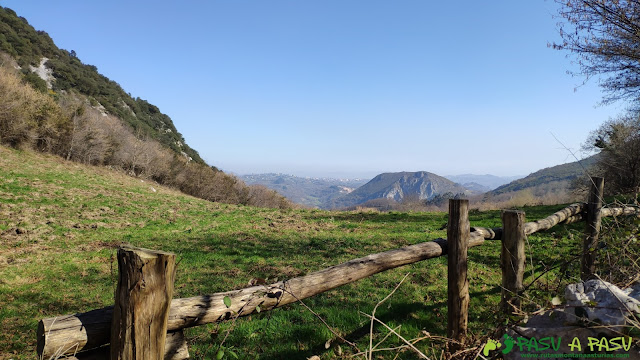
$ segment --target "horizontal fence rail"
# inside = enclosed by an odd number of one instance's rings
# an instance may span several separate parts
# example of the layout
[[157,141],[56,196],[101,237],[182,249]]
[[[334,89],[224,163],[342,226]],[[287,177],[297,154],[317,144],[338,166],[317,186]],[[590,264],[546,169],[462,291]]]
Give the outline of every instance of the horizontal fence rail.
[[[166,349],[174,349],[186,346],[180,330],[185,328],[232,319],[238,316],[246,316],[256,312],[258,306],[261,312],[280,307],[333,289],[390,269],[445,255],[449,252],[447,239],[438,238],[434,240],[359,258],[303,276],[270,284],[253,286],[242,289],[187,298],[173,299],[170,304],[166,329],[171,333],[167,338]],[[37,334],[38,338],[37,351],[39,358],[53,358],[103,346],[110,343],[111,326],[113,315],[113,306],[87,312],[43,319],[39,322]],[[549,229],[556,225],[572,223],[585,220],[587,203],[575,203],[545,218],[524,224],[524,233],[528,235]],[[468,248],[483,245],[485,240],[501,240],[503,236],[503,228],[470,227]],[[602,217],[640,215],[640,208],[626,206],[617,208],[602,208],[600,212]],[[179,358],[168,355],[164,358]]]

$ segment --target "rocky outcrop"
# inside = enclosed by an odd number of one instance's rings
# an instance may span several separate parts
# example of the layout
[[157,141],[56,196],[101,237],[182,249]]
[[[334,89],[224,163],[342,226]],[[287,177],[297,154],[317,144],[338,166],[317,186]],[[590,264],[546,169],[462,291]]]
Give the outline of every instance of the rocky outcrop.
[[387,199],[400,202],[409,196],[417,198],[420,200],[429,200],[438,195],[449,193],[453,195],[463,194],[469,196],[472,192],[458,184],[438,175],[424,171],[419,172],[411,172],[385,173],[378,175],[369,182],[350,193],[335,200],[333,208],[341,208],[358,205],[371,200],[380,199]]
[[565,296],[567,309],[573,308],[575,315],[587,321],[604,325],[613,330],[619,331],[623,331],[625,325],[629,325],[630,320],[639,321],[636,317],[640,317],[640,282],[632,287],[623,290],[612,284],[605,281],[593,279],[582,283],[569,284],[565,290]]
[[40,62],[38,67],[36,67],[29,65],[30,70],[38,75],[41,79],[45,81],[48,89],[52,89],[52,82],[56,80],[53,75],[53,71],[44,64],[50,59],[43,57]]

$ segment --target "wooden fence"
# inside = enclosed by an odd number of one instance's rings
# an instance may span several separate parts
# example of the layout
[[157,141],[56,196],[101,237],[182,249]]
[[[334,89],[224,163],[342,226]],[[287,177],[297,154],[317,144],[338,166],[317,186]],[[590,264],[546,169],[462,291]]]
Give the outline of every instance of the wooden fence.
[[601,217],[631,215],[639,216],[640,212],[637,207],[602,208],[603,178],[593,178],[588,202],[573,204],[543,219],[525,223],[525,213],[520,211],[502,211],[502,228],[469,227],[468,200],[450,200],[447,239],[438,239],[356,259],[303,276],[267,285],[259,285],[237,290],[188,298],[172,299],[175,270],[175,254],[136,248],[124,247],[118,250],[119,278],[113,306],[82,313],[44,319],[39,322],[37,352],[40,360],[68,356],[73,359],[103,358],[120,359],[188,359],[188,351],[182,329],[249,315],[258,311],[266,311],[304,299],[389,269],[444,255],[448,255],[448,337],[463,343],[467,332],[469,293],[467,270],[467,248],[484,244],[484,240],[502,240],[501,262],[502,266],[502,305],[507,314],[516,305],[523,287],[526,236],[562,224],[586,221],[580,277],[587,280],[593,274]]

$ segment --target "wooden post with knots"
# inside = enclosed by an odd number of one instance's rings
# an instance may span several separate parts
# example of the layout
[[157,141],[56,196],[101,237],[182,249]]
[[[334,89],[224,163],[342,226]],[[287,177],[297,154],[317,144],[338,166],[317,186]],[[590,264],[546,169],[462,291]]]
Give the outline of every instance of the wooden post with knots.
[[112,318],[110,356],[111,360],[137,360],[146,359],[163,360],[165,355],[165,340],[167,333],[167,321],[174,288],[175,272],[175,255],[170,253],[131,247],[121,247],[118,251],[118,262],[119,276],[115,296],[115,304]]
[[[468,215],[468,208],[469,202],[465,199],[449,199],[449,215],[447,233],[448,271],[448,337],[463,344],[467,333],[468,321],[469,293],[469,284],[467,274],[467,253],[470,236],[470,227]],[[455,351],[461,347],[455,344],[452,349]]]
[[526,238],[525,229],[525,214],[523,211],[507,210],[501,213],[503,228],[501,253],[502,285],[501,303],[503,310],[507,316],[513,314],[514,308],[520,305],[520,296],[523,289],[523,281],[525,266],[525,242]]
[[598,243],[601,224],[601,211],[603,200],[604,179],[601,177],[592,177],[589,196],[587,204],[585,236],[583,244],[583,251],[581,265],[581,278],[583,281],[591,278],[595,272],[595,262]]

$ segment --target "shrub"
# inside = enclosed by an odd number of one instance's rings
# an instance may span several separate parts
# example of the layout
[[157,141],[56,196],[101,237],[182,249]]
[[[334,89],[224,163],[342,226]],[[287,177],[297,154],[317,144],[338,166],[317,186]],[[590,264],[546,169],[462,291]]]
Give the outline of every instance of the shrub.
[[53,152],[59,151],[66,146],[69,133],[69,120],[65,118],[62,111],[52,98],[35,90],[30,86],[22,82],[17,73],[8,67],[0,66],[0,143],[14,147],[34,147],[40,150]]

